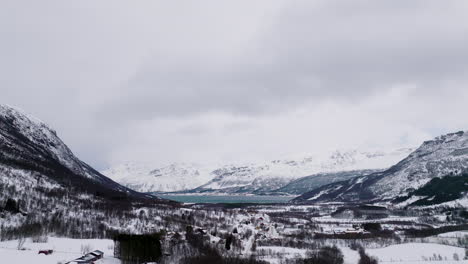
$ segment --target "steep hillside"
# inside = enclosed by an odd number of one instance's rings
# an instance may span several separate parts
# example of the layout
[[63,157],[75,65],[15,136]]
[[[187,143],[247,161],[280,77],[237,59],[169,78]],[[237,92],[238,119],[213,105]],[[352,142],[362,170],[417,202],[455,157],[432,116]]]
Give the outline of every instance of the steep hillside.
[[311,190],[315,189],[328,184],[351,179],[356,177],[368,175],[376,172],[380,170],[355,170],[353,171],[336,172],[328,173],[322,173],[301,178],[292,181],[287,184],[279,189],[275,190],[275,192],[280,193],[284,193],[300,195]]
[[151,226],[135,226],[135,219],[139,218],[139,213],[134,209],[143,206],[155,208],[172,208],[177,203],[167,201],[150,195],[139,193],[124,187],[104,176],[76,157],[51,128],[39,120],[13,108],[0,105],[0,227],[0,240],[16,238],[20,236],[33,236],[50,233],[72,237],[111,237],[114,232],[121,231],[142,232]]
[[468,133],[461,131],[462,132],[452,133],[438,137],[433,140],[424,142],[419,148],[404,159],[386,171],[374,173],[367,176],[360,177],[349,180],[331,184],[311,191],[295,199],[295,202],[339,201],[388,201],[393,200],[399,197],[404,197],[419,188],[423,186],[436,177],[442,177],[449,174],[458,175],[468,168]]
[[460,175],[449,175],[439,178],[434,178],[426,184],[405,196],[399,197],[391,202],[398,204],[413,205],[422,205],[420,206],[440,204],[460,199],[464,197],[468,197],[468,173],[463,173]]
[[131,190],[115,182],[104,176],[74,156],[70,149],[65,145],[57,135],[55,131],[39,120],[20,111],[11,107],[0,105],[0,166],[5,170],[9,170],[11,173],[1,175],[2,181],[7,181],[14,177],[15,180],[24,179],[25,181],[41,179],[52,184],[57,184],[65,188],[73,188],[90,194],[107,197],[113,199],[131,199],[136,198],[141,199],[154,198]]

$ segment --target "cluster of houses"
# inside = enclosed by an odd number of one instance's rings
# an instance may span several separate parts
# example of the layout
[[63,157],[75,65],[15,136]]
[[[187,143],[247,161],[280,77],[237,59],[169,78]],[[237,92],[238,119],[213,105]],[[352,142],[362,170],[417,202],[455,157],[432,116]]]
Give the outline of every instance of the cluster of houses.
[[104,253],[102,251],[96,250],[95,251],[88,253],[85,255],[79,258],[72,261],[65,263],[68,264],[93,264],[104,257]]
[[319,228],[322,230],[313,233],[317,234],[324,234],[328,235],[337,234],[369,234],[369,232],[364,229],[359,225],[344,225],[340,226],[328,226]]

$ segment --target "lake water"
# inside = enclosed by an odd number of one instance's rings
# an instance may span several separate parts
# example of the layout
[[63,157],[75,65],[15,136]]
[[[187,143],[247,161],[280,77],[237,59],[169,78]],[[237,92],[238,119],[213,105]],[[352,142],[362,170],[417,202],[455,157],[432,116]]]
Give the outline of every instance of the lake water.
[[268,203],[285,203],[289,201],[295,197],[279,196],[253,196],[231,195],[158,195],[159,197],[179,202],[188,203],[259,203],[263,204]]

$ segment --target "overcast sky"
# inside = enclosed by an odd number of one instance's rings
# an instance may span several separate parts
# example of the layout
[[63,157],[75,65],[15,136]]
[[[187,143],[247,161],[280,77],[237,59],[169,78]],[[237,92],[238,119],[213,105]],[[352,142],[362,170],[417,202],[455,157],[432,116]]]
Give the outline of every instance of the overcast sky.
[[126,161],[134,160],[162,164],[179,161],[194,162],[266,160],[289,156],[324,152],[335,149],[391,149],[407,146],[418,146],[422,141],[443,133],[468,129],[468,1],[455,1],[374,1],[292,0],[238,1],[93,1],[34,1],[0,0],[0,103],[16,106],[49,123],[80,158],[100,169]]

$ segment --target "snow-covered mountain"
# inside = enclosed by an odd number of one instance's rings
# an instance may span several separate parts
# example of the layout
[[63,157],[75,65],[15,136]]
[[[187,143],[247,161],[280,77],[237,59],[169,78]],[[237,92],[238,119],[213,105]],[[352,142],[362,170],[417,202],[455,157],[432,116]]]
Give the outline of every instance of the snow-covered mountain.
[[78,159],[57,135],[57,133],[43,122],[19,110],[8,106],[0,105],[0,184],[16,186],[17,190],[36,182],[37,187],[50,188],[73,189],[103,197],[114,198],[118,197],[125,198],[149,198],[149,196],[131,190],[113,181],[101,174],[85,163]]
[[456,133],[452,133],[438,137],[433,140],[424,142],[423,144],[406,158],[401,161],[387,170],[341,182],[331,184],[311,191],[296,199],[297,202],[310,201],[372,201],[376,200],[381,201],[388,201],[398,199],[398,197],[405,197],[425,185],[434,178],[449,175],[461,175],[464,171],[468,169],[468,132],[461,131]]
[[292,181],[280,188],[274,191],[275,194],[280,194],[284,193],[294,195],[301,195],[312,190],[331,183],[342,181],[350,179],[357,177],[371,174],[383,170],[377,170],[358,170],[346,171],[323,173],[316,174],[309,176],[303,177]]
[[155,227],[151,224],[136,224],[141,218],[140,212],[133,209],[138,207],[155,208],[174,208],[178,203],[162,199],[146,194],[139,193],[117,183],[104,176],[76,157],[51,128],[39,120],[11,107],[0,105],[0,235],[2,240],[23,237],[41,236],[48,233],[53,233],[58,236],[79,237],[109,237],[118,232],[127,233],[132,232],[151,232]]
[[[172,192],[179,191],[203,193],[255,193],[260,194],[272,192],[286,185],[292,181],[304,177],[321,173],[330,173],[346,171],[355,171],[373,169],[384,169],[409,154],[412,149],[397,149],[399,150],[384,152],[380,151],[364,152],[355,150],[347,151],[336,151],[327,155],[312,155],[298,159],[275,160],[270,162],[227,165],[206,166],[182,163],[156,168],[146,165],[140,165],[136,163],[129,163],[106,170],[102,173],[126,186],[142,192]],[[321,180],[324,184],[333,182],[330,176],[331,181]],[[364,175],[356,172],[356,176]]]
[[101,173],[107,175],[119,183],[132,189],[142,192],[173,192],[195,188],[211,180],[213,176],[209,173],[211,172],[209,168],[194,164],[182,163],[175,163],[170,165],[157,168],[154,168],[147,164],[131,163],[130,162],[106,170]]

